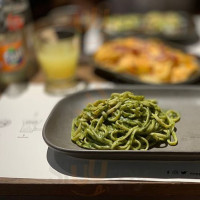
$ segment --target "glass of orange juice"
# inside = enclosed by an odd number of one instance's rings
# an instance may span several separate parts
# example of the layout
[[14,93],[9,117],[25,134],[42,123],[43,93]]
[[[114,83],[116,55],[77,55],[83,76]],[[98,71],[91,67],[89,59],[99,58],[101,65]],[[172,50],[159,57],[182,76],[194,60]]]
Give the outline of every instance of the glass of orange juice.
[[46,27],[36,32],[36,36],[35,45],[36,55],[42,70],[45,76],[45,88],[47,92],[54,94],[65,94],[68,89],[76,85],[76,70],[79,57],[79,37],[77,33],[71,29],[68,29],[64,27]]

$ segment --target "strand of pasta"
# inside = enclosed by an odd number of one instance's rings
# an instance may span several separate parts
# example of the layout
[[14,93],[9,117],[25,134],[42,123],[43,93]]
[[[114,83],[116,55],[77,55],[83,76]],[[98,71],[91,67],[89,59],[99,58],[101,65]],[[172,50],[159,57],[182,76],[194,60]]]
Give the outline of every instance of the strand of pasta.
[[91,104],[84,108],[81,114],[73,120],[72,127],[71,138],[77,145],[87,149],[114,150],[147,150],[150,148],[161,145],[163,143],[171,145],[176,145],[178,142],[175,130],[175,123],[180,120],[180,115],[176,112],[172,110],[162,111],[155,100],[148,100],[143,97],[145,96],[137,96],[130,92],[125,92],[123,93],[113,93],[109,99],[99,100]]

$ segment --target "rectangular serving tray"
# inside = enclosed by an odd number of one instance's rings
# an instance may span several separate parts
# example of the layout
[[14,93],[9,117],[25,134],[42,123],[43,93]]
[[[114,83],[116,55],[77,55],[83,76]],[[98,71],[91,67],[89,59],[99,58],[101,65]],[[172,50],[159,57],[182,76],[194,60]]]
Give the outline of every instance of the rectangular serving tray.
[[[132,85],[117,85],[111,89],[107,89],[85,90],[66,97],[56,104],[45,123],[43,130],[43,138],[50,148],[64,152],[68,155],[81,158],[100,159],[121,159],[144,160],[200,160],[200,86],[166,86],[160,87],[156,86]],[[125,91],[130,91],[137,95],[143,95],[149,99],[156,99],[160,107],[164,109],[173,109],[179,112],[181,116],[181,120],[176,125],[177,130],[178,144],[175,146],[169,146],[162,148],[155,148],[146,151],[120,150],[88,150],[78,146],[71,141],[71,131],[72,121],[88,103],[91,103],[98,99],[104,99],[109,97],[111,93],[117,92],[120,93]]]

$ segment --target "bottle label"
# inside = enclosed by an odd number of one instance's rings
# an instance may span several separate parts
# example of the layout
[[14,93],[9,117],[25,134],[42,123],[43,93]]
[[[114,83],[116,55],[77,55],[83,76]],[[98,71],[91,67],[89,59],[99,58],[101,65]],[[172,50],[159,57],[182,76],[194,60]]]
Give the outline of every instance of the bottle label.
[[2,55],[2,70],[5,71],[14,71],[22,67],[23,67],[24,63],[24,54],[21,41],[15,41],[17,42],[10,43],[5,45],[1,47]]
[[9,14],[6,19],[6,26],[8,27],[9,31],[15,31],[23,28],[24,26],[25,21],[23,17],[24,16],[17,15]]

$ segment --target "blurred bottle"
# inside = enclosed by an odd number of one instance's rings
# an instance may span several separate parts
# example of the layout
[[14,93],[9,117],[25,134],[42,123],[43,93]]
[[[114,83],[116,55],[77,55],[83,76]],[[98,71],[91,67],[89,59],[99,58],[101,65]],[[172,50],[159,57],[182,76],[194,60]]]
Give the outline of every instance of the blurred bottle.
[[97,9],[95,8],[94,7],[91,11],[90,17],[90,21],[88,23],[88,27],[86,32],[85,35],[83,43],[83,47],[84,47],[83,51],[86,56],[92,56],[102,44],[104,39],[103,40],[103,35],[101,31],[101,26],[102,22],[101,17],[100,17]]
[[32,45],[30,41],[31,34],[28,26],[30,22],[30,12],[29,5],[27,0],[0,0],[0,14],[1,12],[0,21],[1,26],[0,33],[0,84],[7,85],[14,82],[19,82],[27,80],[33,74],[35,70],[35,66],[33,65],[31,56],[31,51]]

